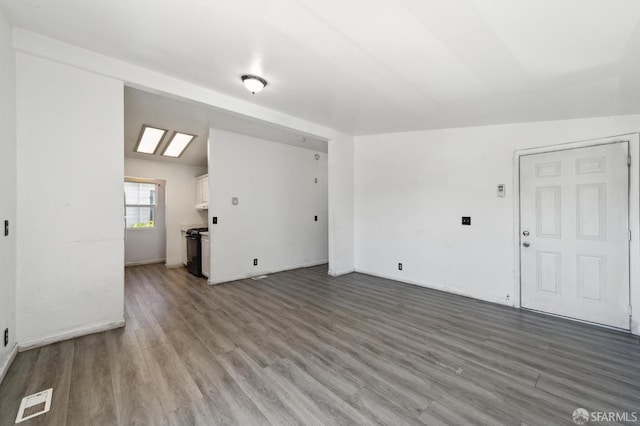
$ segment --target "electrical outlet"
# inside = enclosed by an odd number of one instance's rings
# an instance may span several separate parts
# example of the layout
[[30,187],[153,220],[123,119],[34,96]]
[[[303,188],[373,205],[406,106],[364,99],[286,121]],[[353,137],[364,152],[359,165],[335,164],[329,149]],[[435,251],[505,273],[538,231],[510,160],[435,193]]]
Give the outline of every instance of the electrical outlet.
[[316,216],[318,215],[314,216],[314,221],[316,221],[317,223],[318,219],[318,216]]
[[471,225],[471,217],[464,217],[463,215],[462,220],[462,225]]
[[7,327],[4,332],[4,346],[6,347],[8,345],[9,341],[9,330]]
[[256,266],[258,265],[258,260],[257,258],[253,260],[253,265]]
[[315,183],[317,184],[318,183],[318,179],[316,177],[315,179]]
[[402,271],[403,269],[403,265],[402,263],[398,263],[398,270]]
[[506,296],[506,301],[509,302],[511,301],[511,297],[508,293]]

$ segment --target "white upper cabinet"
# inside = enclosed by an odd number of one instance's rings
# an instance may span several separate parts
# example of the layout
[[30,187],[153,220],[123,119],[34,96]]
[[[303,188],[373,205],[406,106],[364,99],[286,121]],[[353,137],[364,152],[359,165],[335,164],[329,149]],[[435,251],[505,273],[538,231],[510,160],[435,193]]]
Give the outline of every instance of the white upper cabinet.
[[200,209],[208,209],[209,194],[208,175],[209,174],[205,174],[196,178],[196,201],[195,208]]

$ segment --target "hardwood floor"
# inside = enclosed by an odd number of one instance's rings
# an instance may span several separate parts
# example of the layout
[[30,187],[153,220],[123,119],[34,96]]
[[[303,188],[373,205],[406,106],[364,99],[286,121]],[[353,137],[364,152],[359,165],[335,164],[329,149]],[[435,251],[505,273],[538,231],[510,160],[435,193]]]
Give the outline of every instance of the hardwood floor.
[[640,348],[637,337],[356,273],[337,278],[328,277],[326,266],[283,272],[258,281],[246,280],[212,287],[181,269],[166,270],[161,264],[126,268],[126,327],[19,353],[0,389],[0,425],[13,425],[21,397],[54,386],[52,412],[24,423],[28,425],[66,425],[361,424],[403,425],[408,424],[573,425],[572,413],[579,406],[591,411],[640,412]]

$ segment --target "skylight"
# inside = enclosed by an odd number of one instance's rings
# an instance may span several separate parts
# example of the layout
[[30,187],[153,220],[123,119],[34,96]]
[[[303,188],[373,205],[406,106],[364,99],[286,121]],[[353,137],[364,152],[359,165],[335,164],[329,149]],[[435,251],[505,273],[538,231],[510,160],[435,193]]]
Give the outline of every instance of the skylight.
[[167,131],[167,130],[152,127],[144,125],[142,129],[138,143],[135,149],[136,152],[151,154],[155,153],[160,142],[163,138]]
[[162,154],[163,156],[174,157],[179,157],[184,150],[195,137],[195,135],[185,134],[186,133],[175,132],[172,137],[169,143]]

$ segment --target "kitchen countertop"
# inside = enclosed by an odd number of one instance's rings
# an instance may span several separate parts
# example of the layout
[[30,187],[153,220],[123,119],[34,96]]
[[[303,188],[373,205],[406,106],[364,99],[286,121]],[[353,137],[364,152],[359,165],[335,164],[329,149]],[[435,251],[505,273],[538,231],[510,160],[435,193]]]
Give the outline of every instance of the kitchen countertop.
[[209,236],[209,232],[207,231],[203,232],[200,232],[200,235],[203,236],[207,236],[207,237]]
[[186,232],[188,229],[197,228],[207,227],[207,224],[193,224],[191,225],[180,225],[180,228],[181,232]]

